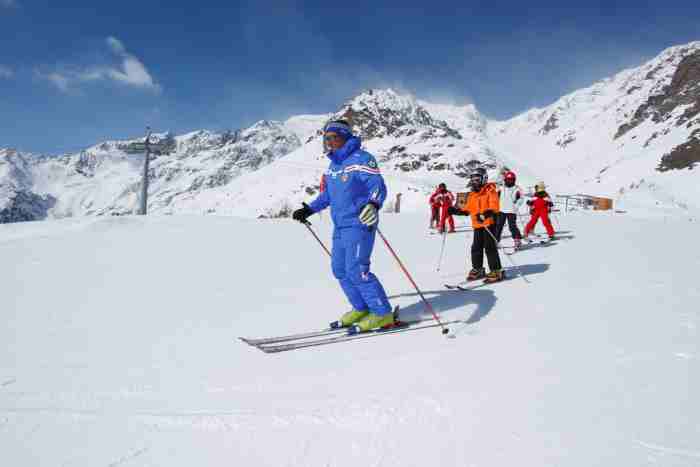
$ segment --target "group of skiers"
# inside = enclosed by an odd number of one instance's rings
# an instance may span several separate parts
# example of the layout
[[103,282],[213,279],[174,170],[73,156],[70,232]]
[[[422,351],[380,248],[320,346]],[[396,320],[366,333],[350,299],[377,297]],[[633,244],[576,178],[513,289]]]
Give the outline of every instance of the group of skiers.
[[[447,215],[469,215],[474,233],[471,248],[471,257],[472,267],[467,276],[466,281],[484,279],[485,283],[499,282],[505,279],[498,250],[504,227],[507,222],[516,249],[520,248],[523,239],[517,224],[518,211],[524,200],[522,190],[517,186],[515,173],[507,169],[503,170],[503,186],[499,187],[494,182],[489,182],[485,168],[477,168],[470,174],[469,183],[470,191],[463,206],[447,206]],[[550,239],[554,239],[554,231],[549,220],[549,213],[553,205],[545,189],[544,182],[536,184],[534,198],[525,202],[530,206],[531,218],[525,228],[524,237],[527,238],[534,228],[540,218],[545,226]],[[490,270],[488,275],[483,266],[485,252]]]
[[[330,207],[334,228],[331,255],[332,270],[352,308],[337,321],[337,327],[355,327],[358,333],[395,325],[395,317],[385,291],[380,281],[370,270],[370,260],[373,249],[380,211],[387,195],[387,190],[374,156],[361,149],[361,139],[355,135],[347,121],[336,120],[326,124],[323,133],[324,150],[331,163],[322,180],[323,189],[315,200],[293,212],[293,219],[306,224],[309,216]],[[455,231],[453,215],[469,216],[474,231],[471,249],[471,268],[466,278],[467,282],[482,279],[486,283],[494,283],[504,279],[498,248],[504,226],[508,224],[516,248],[520,246],[522,237],[517,225],[517,213],[525,197],[516,183],[516,174],[508,170],[504,172],[502,188],[488,181],[486,169],[477,168],[469,176],[469,192],[465,203],[460,206],[455,205],[455,197],[442,182],[430,197],[431,217],[430,226],[445,234]],[[531,218],[524,230],[525,238],[532,232],[538,220],[542,220],[549,236],[553,239],[554,231],[548,218],[552,205],[543,182],[536,185],[534,199],[527,201],[531,211]],[[484,253],[490,270],[487,275],[484,266]]]
[[[500,243],[502,232],[507,222],[516,249],[521,246],[522,236],[518,227],[517,220],[518,213],[525,199],[521,188],[516,185],[516,174],[506,168],[503,172],[503,184],[497,188],[499,204],[499,214],[495,220],[496,237]],[[455,212],[450,210],[454,205],[456,199],[453,193],[448,190],[445,183],[440,183],[428,199],[431,210],[430,228],[435,229],[442,234],[449,225],[448,233],[455,233],[453,216]],[[550,238],[554,238],[554,230],[551,224],[549,217],[553,204],[546,191],[544,182],[539,182],[535,187],[533,199],[527,201],[530,211],[531,217],[525,229],[525,238],[531,233],[538,221],[541,220]],[[486,172],[482,169],[476,169],[471,176],[486,177]],[[474,188],[470,175],[470,188]]]

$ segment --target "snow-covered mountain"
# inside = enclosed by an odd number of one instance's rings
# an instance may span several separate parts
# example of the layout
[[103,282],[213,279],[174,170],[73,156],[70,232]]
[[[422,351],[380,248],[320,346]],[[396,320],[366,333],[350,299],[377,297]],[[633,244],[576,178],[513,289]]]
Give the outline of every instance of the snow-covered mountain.
[[[483,165],[490,168],[496,168],[500,162],[495,154],[489,148],[486,136],[486,121],[473,106],[455,107],[428,104],[389,89],[367,91],[345,103],[338,111],[326,117],[318,129],[330,119],[344,118],[350,122],[355,133],[361,136],[365,148],[376,156],[390,190],[388,209],[392,208],[397,192],[402,194],[402,209],[417,209],[425,206],[425,198],[440,181],[458,190],[465,186],[464,178],[472,167]],[[329,162],[323,154],[321,136],[317,131],[304,145],[275,163],[236,179],[230,186],[207,193],[206,205],[215,205],[217,210],[251,216],[277,216],[288,212],[302,202],[317,194],[321,177]]]
[[[486,144],[486,121],[473,106],[459,107],[432,105],[389,90],[368,90],[352,99],[333,114],[295,116],[283,122],[262,121],[247,129],[218,134],[203,130],[179,136],[167,134],[155,135],[153,141],[161,149],[152,162],[149,178],[149,213],[232,213],[254,217],[273,217],[287,214],[293,205],[317,193],[321,175],[327,164],[319,131],[331,118],[347,118],[363,139],[368,150],[376,155],[387,177],[393,180],[392,192],[405,192],[407,200],[423,204],[424,196],[439,182],[444,180],[460,186],[470,167],[483,164],[494,168],[497,160]],[[104,142],[79,153],[55,157],[25,157],[15,151],[11,152],[24,168],[2,177],[11,185],[19,187],[15,192],[53,200],[49,209],[37,210],[34,218],[133,213],[137,206],[143,160],[142,139]],[[6,221],[27,220],[32,216],[8,217]],[[15,172],[26,174],[21,178]]]
[[[59,218],[80,215],[128,214],[134,211],[137,205],[143,162],[143,145],[142,140],[110,141],[89,148],[77,154],[70,154],[58,157],[38,157],[5,150],[0,161],[3,203],[9,207],[29,199],[37,205],[48,202],[50,206],[43,210],[35,205],[32,210],[36,215],[32,217],[23,210],[17,216],[5,215],[5,222],[50,217]],[[149,174],[149,209],[155,212],[176,213],[179,203],[185,202],[210,189],[228,184],[231,180],[245,172],[257,170],[294,150],[302,144],[296,132],[279,122],[261,121],[249,128],[220,134],[207,131],[199,131],[175,137],[169,134],[153,135],[151,141],[159,149],[153,156]]]
[[50,195],[41,196],[33,192],[33,179],[32,166],[41,159],[31,154],[22,154],[10,149],[0,149],[0,223],[27,221],[45,218],[49,210],[55,205],[56,199]]
[[[322,115],[300,115],[281,122],[262,121],[246,129],[218,133],[202,130],[178,136],[163,134],[155,136],[160,152],[154,156],[149,177],[149,211],[157,213],[222,213],[256,217],[272,217],[286,214],[299,203],[315,195],[326,164],[319,130],[332,118],[346,118],[363,139],[364,147],[376,156],[390,188],[390,209],[396,194],[402,193],[402,209],[424,209],[426,195],[441,181],[456,191],[464,189],[464,178],[473,167],[484,166],[493,171],[505,165],[516,169],[524,187],[543,179],[558,193],[583,193],[615,197],[625,208],[700,209],[700,200],[691,168],[700,160],[700,41],[667,49],[643,66],[625,71],[563,97],[548,107],[531,110],[506,121],[487,121],[473,105],[457,106],[430,103],[390,90],[369,90],[345,102],[337,111]],[[5,149],[0,152],[0,222],[83,215],[125,214],[135,212],[140,184],[143,148],[140,139],[104,142],[79,153],[55,157],[42,157]]]
[[699,191],[692,172],[693,165],[700,162],[700,42],[670,48],[640,67],[623,71],[612,77],[563,97],[544,109],[534,109],[504,122],[490,122],[489,137],[497,154],[549,182],[560,191],[617,196],[624,204],[637,205],[642,204],[686,208],[700,208]]

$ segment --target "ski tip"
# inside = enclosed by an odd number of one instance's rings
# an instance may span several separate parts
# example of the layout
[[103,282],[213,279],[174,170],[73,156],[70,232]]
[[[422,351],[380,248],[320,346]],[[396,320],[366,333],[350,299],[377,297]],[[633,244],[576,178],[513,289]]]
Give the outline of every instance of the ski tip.
[[237,338],[244,343],[249,345],[253,347],[258,347],[258,345],[254,342],[255,341],[250,339],[242,337]]

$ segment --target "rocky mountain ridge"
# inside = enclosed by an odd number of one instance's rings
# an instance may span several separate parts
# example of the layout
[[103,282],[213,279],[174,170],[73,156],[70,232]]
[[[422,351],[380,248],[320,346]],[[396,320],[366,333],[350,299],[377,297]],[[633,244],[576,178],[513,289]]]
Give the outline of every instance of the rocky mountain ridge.
[[[583,192],[639,200],[664,207],[689,208],[698,194],[689,174],[700,160],[700,41],[667,49],[648,62],[563,97],[543,109],[533,109],[504,122],[486,120],[473,105],[459,106],[429,103],[388,89],[368,90],[342,104],[336,112],[320,115],[299,115],[284,121],[261,121],[248,128],[219,133],[202,130],[181,135],[159,134],[152,136],[153,157],[149,174],[149,211],[155,213],[226,213],[253,217],[282,215],[297,203],[317,194],[320,178],[327,164],[322,150],[321,129],[328,120],[341,117],[349,121],[367,149],[376,156],[393,193],[404,193],[404,207],[420,209],[433,185],[444,180],[457,191],[463,189],[465,176],[475,167],[482,166],[494,170],[506,165],[517,170],[524,185],[543,179],[560,192]],[[76,154],[48,157],[0,149],[0,222],[7,222],[86,215],[119,215],[133,213],[137,205],[143,159],[143,137],[129,140],[103,142]]]

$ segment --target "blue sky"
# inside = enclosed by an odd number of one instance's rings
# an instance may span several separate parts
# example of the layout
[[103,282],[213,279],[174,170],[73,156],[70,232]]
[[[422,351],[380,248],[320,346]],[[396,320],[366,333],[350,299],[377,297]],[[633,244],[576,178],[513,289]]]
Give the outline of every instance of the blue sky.
[[0,0],[0,146],[52,153],[77,150],[105,139],[141,136],[146,125],[178,133],[201,128],[216,130],[246,126],[262,118],[282,119],[292,114],[329,112],[364,88],[390,86],[412,92],[424,99],[458,103],[472,101],[489,118],[506,118],[535,106],[547,105],[562,95],[630,66],[637,66],[669,46],[700,40],[700,1],[639,2],[591,1],[412,2],[318,1],[296,2],[177,1],[163,2],[123,0],[119,2]]

